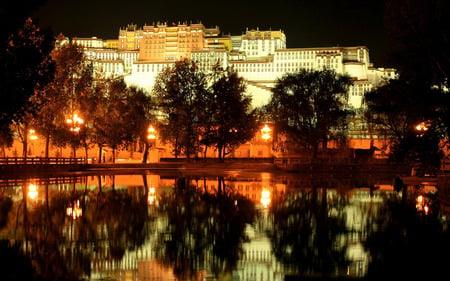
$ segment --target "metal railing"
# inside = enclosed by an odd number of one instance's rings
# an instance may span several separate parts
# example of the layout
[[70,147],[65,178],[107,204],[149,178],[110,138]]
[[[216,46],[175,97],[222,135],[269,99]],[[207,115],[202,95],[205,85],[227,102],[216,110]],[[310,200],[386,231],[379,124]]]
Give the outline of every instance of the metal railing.
[[50,157],[26,157],[28,158],[20,157],[3,157],[5,158],[0,158],[0,165],[39,165],[50,164],[54,165],[77,164],[84,164],[85,162],[85,158],[72,158]]

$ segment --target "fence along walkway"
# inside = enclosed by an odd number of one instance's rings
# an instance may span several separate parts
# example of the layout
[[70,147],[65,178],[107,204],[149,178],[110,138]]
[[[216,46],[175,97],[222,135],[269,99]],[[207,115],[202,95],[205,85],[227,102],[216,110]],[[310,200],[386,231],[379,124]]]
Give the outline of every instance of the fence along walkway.
[[49,157],[30,157],[26,158],[22,157],[5,157],[0,159],[0,165],[49,165],[81,164],[85,164],[85,158],[71,158]]

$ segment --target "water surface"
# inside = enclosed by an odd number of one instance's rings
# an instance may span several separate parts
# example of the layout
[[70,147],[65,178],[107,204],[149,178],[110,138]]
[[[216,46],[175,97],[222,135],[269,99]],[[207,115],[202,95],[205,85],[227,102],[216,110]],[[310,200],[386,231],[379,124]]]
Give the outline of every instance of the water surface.
[[[75,174],[71,177],[11,179],[2,181],[0,201],[0,262],[7,277],[22,275],[30,280],[132,280],[285,280],[293,277],[324,278],[374,278],[427,276],[443,272],[448,261],[449,238],[444,200],[439,200],[439,192],[433,184],[425,183],[394,190],[392,177],[368,175],[340,177],[325,175],[309,175],[231,172],[220,176],[186,176],[168,173],[158,174],[142,171],[136,174]],[[438,258],[441,251],[447,255]]]

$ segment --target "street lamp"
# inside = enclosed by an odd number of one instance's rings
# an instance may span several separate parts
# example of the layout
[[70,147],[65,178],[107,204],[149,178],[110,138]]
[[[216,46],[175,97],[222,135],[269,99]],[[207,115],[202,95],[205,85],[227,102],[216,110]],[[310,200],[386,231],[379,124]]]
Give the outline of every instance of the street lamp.
[[261,130],[261,138],[266,141],[270,139],[271,137],[272,130],[266,123],[263,128]]
[[38,138],[34,129],[29,129],[29,135],[28,135],[30,140],[37,140]]
[[150,140],[156,140],[157,136],[157,132],[155,128],[151,125],[150,125],[147,131],[147,139]]
[[70,131],[75,132],[73,133],[77,133],[80,131],[80,127],[84,122],[84,120],[76,113],[75,113],[65,121],[65,122],[71,126]]
[[421,134],[418,135],[422,137],[425,132],[429,130],[429,124],[428,124],[425,122],[421,122],[415,126],[415,130]]
[[142,160],[144,164],[145,163],[147,162],[148,154],[150,147],[153,147],[155,143],[156,145],[157,134],[157,130],[151,125],[150,125],[147,130],[147,141],[143,142],[145,143],[145,146]]
[[[66,123],[70,126],[70,131],[76,134],[79,133],[80,129],[81,129],[80,127],[84,122],[84,121],[77,113],[73,113],[70,117],[66,119]],[[74,141],[73,146],[73,157],[76,158],[76,145]]]

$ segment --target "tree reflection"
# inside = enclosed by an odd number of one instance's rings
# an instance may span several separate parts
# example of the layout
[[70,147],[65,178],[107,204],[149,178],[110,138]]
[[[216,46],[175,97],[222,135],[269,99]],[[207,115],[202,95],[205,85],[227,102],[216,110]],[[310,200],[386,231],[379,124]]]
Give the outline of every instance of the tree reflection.
[[148,234],[146,224],[150,219],[147,208],[147,200],[146,193],[142,189],[136,190],[136,194],[132,195],[124,190],[117,190],[114,188],[104,193],[101,188],[101,178],[99,175],[99,191],[96,195],[95,205],[94,203],[88,211],[92,218],[92,222],[96,230],[96,239],[102,241],[106,241],[107,244],[97,243],[97,251],[103,252],[105,248],[109,249],[109,256],[112,260],[119,261],[123,258],[125,251],[135,249],[142,246]]
[[[370,232],[365,246],[370,252],[372,258],[369,265],[368,276],[370,280],[377,280],[388,277],[395,279],[396,277],[405,280],[409,279],[414,280],[421,278],[424,280],[437,280],[448,274],[448,260],[447,256],[450,250],[450,237],[449,222],[440,220],[439,207],[431,203],[431,211],[426,215],[422,212],[418,212],[414,196],[410,197],[407,201],[396,198],[390,198],[385,206],[379,210],[377,221],[374,222],[375,227],[375,231]],[[434,198],[428,198],[435,202]]]
[[5,197],[2,195],[0,195],[0,230],[5,227],[8,221],[8,218],[12,208],[13,203],[11,199],[9,197]]
[[[90,276],[92,260],[99,257],[103,260],[110,260],[119,261],[127,250],[132,250],[143,245],[146,239],[148,229],[146,224],[150,219],[148,214],[147,199],[142,187],[131,192],[112,190],[105,192],[82,190],[76,190],[74,182],[72,190],[49,190],[49,185],[39,186],[38,195],[32,199],[28,196],[28,187],[26,183],[22,188],[22,200],[14,202],[2,233],[6,233],[8,240],[15,241],[13,249],[18,249],[31,259],[36,276],[45,280],[81,280]],[[74,208],[75,204],[82,209],[82,216],[73,216],[67,212],[68,208]],[[1,210],[6,209],[7,203],[0,203]],[[0,218],[5,217],[5,212],[1,213]],[[2,247],[2,251],[7,248],[5,243]]]
[[168,224],[167,232],[161,234],[157,248],[157,257],[166,265],[173,267],[175,276],[183,280],[198,280],[202,278],[202,270],[209,269],[217,277],[230,273],[234,269],[242,253],[242,243],[247,239],[244,233],[245,226],[254,222],[256,215],[255,207],[249,199],[226,189],[223,178],[218,179],[219,190],[215,193],[209,193],[189,184],[190,178],[182,178],[177,180],[175,192],[166,199],[161,206],[163,211],[167,212]]
[[268,233],[272,243],[272,248],[276,258],[288,268],[298,272],[301,275],[330,276],[339,275],[344,268],[345,270],[348,263],[345,257],[346,247],[340,244],[340,235],[345,233],[345,220],[343,212],[346,202],[340,197],[329,199],[325,188],[323,188],[319,194],[317,187],[310,190],[302,189],[297,192],[293,192],[281,197],[275,198],[270,211],[273,215],[273,229]]

